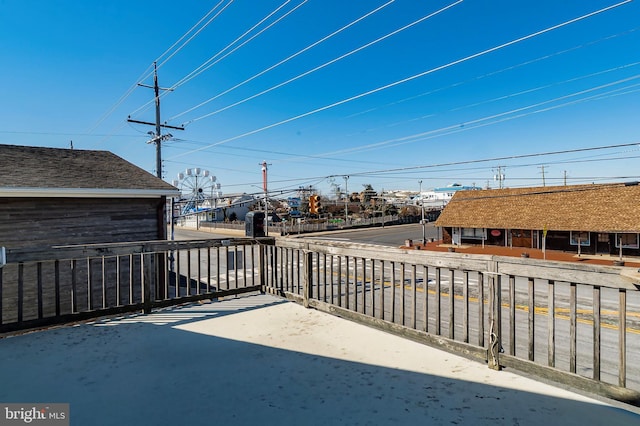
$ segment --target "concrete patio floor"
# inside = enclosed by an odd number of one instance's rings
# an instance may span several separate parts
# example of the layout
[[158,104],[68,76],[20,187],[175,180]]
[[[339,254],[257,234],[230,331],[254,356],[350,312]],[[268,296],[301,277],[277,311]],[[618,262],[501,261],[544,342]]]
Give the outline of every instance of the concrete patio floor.
[[23,334],[0,339],[0,402],[70,402],[71,425],[403,425],[412,424],[531,425],[640,424],[640,410],[591,398],[506,371],[496,372],[479,363],[267,295],[259,294],[167,309],[147,315],[132,315]]

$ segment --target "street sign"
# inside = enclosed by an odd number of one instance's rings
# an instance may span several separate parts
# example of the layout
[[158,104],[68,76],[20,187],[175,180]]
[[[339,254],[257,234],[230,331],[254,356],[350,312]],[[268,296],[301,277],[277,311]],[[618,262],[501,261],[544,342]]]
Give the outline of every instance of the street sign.
[[301,198],[297,197],[289,197],[287,200],[287,202],[290,208],[295,209],[297,210],[298,206],[299,208],[301,204]]

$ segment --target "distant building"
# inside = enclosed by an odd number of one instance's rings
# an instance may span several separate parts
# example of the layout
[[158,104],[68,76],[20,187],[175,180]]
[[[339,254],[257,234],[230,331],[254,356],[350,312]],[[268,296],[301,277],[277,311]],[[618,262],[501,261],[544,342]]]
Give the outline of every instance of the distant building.
[[0,245],[10,248],[33,247],[47,248],[56,245],[102,243],[166,239],[166,198],[179,195],[178,189],[142,169],[107,151],[62,149],[9,145],[0,145]]
[[422,191],[412,198],[412,204],[419,206],[424,205],[425,208],[432,209],[440,209],[445,207],[458,190],[459,191],[475,190],[480,189],[474,186],[465,186],[455,183],[450,185],[426,191]]
[[264,200],[249,194],[244,193],[242,194],[229,194],[213,200],[204,200],[198,207],[197,211],[193,206],[191,209],[185,200],[179,200],[174,205],[174,223],[179,226],[193,227],[197,228],[202,225],[206,226],[207,223],[231,221],[244,221],[247,213],[253,210],[260,209],[264,209]]
[[542,248],[542,240],[546,237],[546,249],[577,251],[579,245],[581,253],[617,254],[622,246],[625,255],[640,255],[640,216],[637,211],[640,204],[640,186],[635,182],[630,184],[610,184],[459,191],[455,194],[434,225],[442,228],[444,242],[456,244],[488,244],[504,246]]

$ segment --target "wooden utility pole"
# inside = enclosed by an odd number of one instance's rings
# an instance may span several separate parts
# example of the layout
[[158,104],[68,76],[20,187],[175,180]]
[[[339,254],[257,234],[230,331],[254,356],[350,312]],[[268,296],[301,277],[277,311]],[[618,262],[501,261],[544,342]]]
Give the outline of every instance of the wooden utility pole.
[[546,186],[545,175],[545,167],[544,165],[537,167],[541,169],[542,176],[542,180],[543,186],[544,187]]
[[183,126],[179,127],[166,125],[167,124],[161,124],[160,111],[160,98],[159,94],[160,90],[166,90],[170,91],[174,89],[166,88],[160,88],[158,84],[157,65],[154,61],[154,85],[152,86],[138,83],[138,86],[154,89],[155,99],[155,123],[136,120],[134,120],[129,116],[127,121],[133,123],[149,125],[155,125],[155,133],[151,132],[153,135],[152,139],[147,142],[156,144],[156,175],[158,178],[162,178],[162,162],[161,145],[163,141],[170,139],[172,135],[168,133],[164,135],[161,134],[161,128],[167,128],[179,130],[184,130]]

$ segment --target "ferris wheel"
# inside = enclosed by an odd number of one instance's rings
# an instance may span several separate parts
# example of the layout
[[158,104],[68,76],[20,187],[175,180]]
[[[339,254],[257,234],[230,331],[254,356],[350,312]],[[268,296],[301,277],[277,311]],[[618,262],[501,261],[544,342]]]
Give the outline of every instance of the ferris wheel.
[[211,175],[209,171],[199,168],[189,168],[178,174],[178,180],[172,181],[173,185],[179,188],[181,192],[181,201],[183,205],[181,209],[182,214],[191,213],[204,210],[208,210],[214,207],[215,201],[221,194],[220,189],[221,185],[217,181],[216,176]]

